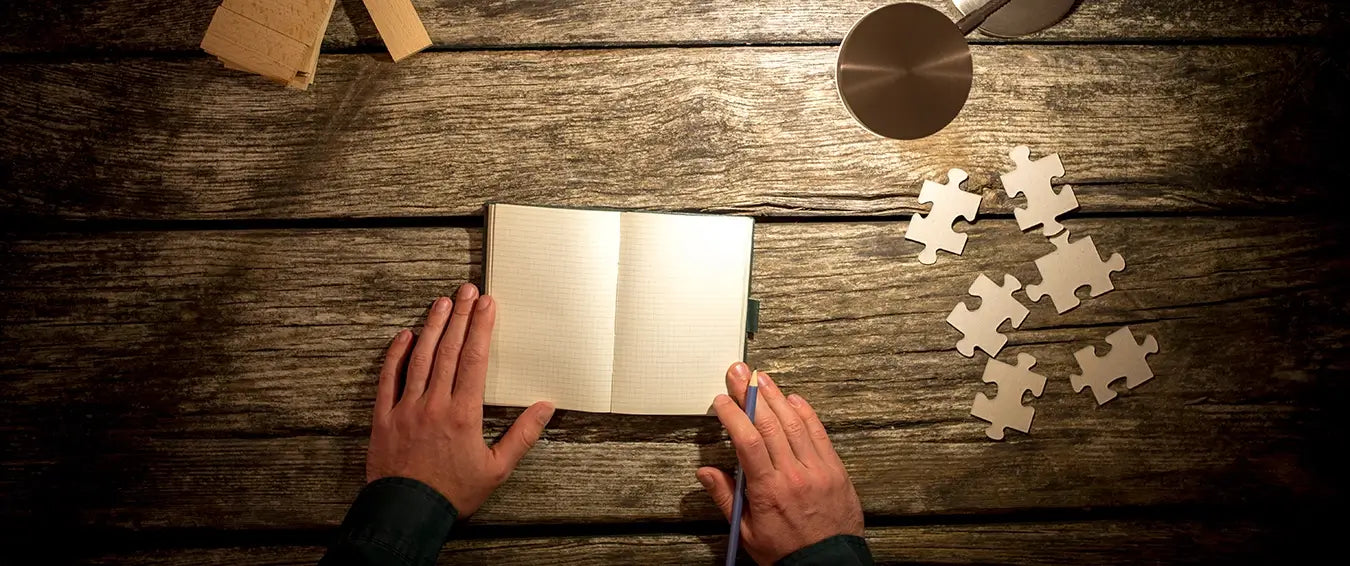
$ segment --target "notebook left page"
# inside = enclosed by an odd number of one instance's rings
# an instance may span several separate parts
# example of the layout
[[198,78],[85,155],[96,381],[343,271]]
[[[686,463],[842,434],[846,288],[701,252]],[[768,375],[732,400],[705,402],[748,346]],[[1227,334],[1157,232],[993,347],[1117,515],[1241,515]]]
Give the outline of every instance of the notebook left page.
[[491,204],[488,210],[485,264],[485,290],[497,302],[497,314],[492,341],[484,403],[494,405],[525,406],[541,400],[554,402],[558,408],[597,412],[609,412],[613,366],[616,290],[619,263],[620,215],[616,212],[564,209]]

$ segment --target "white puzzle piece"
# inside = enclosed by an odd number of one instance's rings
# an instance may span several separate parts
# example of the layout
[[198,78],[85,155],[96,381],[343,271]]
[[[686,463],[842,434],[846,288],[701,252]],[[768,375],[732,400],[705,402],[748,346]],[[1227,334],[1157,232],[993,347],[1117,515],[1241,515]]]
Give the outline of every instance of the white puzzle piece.
[[1064,232],[1050,241],[1058,249],[1034,261],[1042,277],[1041,283],[1028,285],[1026,289],[1027,296],[1035,303],[1048,294],[1060,315],[1078,306],[1080,302],[1075,293],[1081,286],[1090,286],[1090,297],[1096,297],[1114,289],[1110,274],[1125,269],[1125,261],[1120,254],[1114,252],[1107,261],[1102,262],[1090,235],[1070,243],[1070,233]]
[[1070,381],[1076,393],[1081,391],[1086,387],[1090,387],[1099,406],[1115,398],[1118,394],[1108,386],[1113,382],[1124,377],[1126,389],[1132,389],[1151,379],[1154,375],[1146,360],[1146,355],[1158,353],[1159,344],[1153,335],[1147,335],[1142,343],[1137,343],[1129,327],[1124,327],[1108,336],[1105,341],[1112,346],[1107,356],[1097,356],[1094,347],[1089,346],[1075,352],[1074,356],[1082,371],[1082,375],[1070,375]]
[[1029,370],[1037,363],[1033,356],[1024,353],[1017,356],[1017,366],[1010,365],[991,358],[987,361],[982,380],[986,383],[998,383],[997,396],[991,400],[983,393],[977,393],[970,414],[992,424],[985,430],[988,437],[995,440],[1002,440],[1005,434],[1004,429],[1009,428],[1028,434],[1035,411],[1033,407],[1021,404],[1024,394],[1030,391],[1034,397],[1041,397],[1047,378]]
[[948,323],[964,334],[963,338],[957,342],[957,349],[964,357],[973,357],[975,348],[983,349],[990,357],[995,357],[1008,339],[997,330],[1004,320],[1010,320],[1012,328],[1018,328],[1028,315],[1028,309],[1011,295],[1022,287],[1015,277],[1005,274],[1004,284],[1000,287],[981,273],[969,288],[968,293],[981,298],[980,308],[972,312],[964,302],[957,304],[946,319]]
[[960,256],[967,240],[967,234],[953,231],[952,224],[959,217],[971,223],[975,220],[981,199],[979,194],[964,191],[959,187],[969,176],[961,169],[952,168],[948,173],[948,181],[945,185],[925,180],[922,186],[918,202],[932,204],[928,215],[913,214],[905,235],[906,239],[924,244],[924,249],[917,255],[921,264],[929,265],[937,262],[937,250],[945,250]]
[[1000,176],[1007,196],[1015,197],[1021,194],[1026,198],[1027,206],[1013,210],[1020,229],[1024,231],[1042,224],[1045,237],[1053,236],[1064,230],[1064,226],[1058,222],[1057,217],[1080,207],[1070,185],[1066,185],[1057,193],[1052,186],[1052,179],[1064,175],[1064,170],[1058,154],[1051,154],[1036,161],[1029,161],[1030,151],[1027,146],[1017,146],[1008,153],[1016,165],[1016,169]]

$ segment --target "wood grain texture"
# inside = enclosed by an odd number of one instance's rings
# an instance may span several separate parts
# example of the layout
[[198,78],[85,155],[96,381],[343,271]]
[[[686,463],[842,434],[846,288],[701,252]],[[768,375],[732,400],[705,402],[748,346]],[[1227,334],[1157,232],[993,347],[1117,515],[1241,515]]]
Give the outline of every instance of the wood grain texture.
[[[1313,549],[1327,547],[1306,536],[1289,536],[1292,529],[1243,520],[1191,521],[1127,520],[1100,520],[1096,521],[886,527],[868,528],[867,537],[877,563],[1007,564],[1170,564],[1260,560],[1286,561],[1300,556],[1311,557]],[[533,565],[543,563],[573,565],[642,564],[714,564],[724,555],[725,535],[659,534],[653,535],[551,537],[520,539],[451,539],[441,555],[440,564]],[[270,546],[166,550],[109,554],[89,559],[85,564],[133,566],[154,564],[163,566],[261,564],[272,566],[313,565],[324,552],[320,546]],[[1299,548],[1298,543],[1315,543],[1309,548]]]
[[913,143],[879,139],[855,125],[840,104],[831,78],[834,49],[810,47],[428,53],[395,66],[364,55],[324,56],[321,79],[307,93],[284,93],[262,80],[221,69],[211,61],[138,59],[109,62],[0,64],[9,79],[0,84],[0,208],[0,214],[21,217],[192,219],[476,215],[486,200],[547,204],[714,211],[776,215],[904,215],[917,210],[920,183],[960,166],[972,174],[967,188],[983,191],[988,206],[1006,202],[996,177],[1012,165],[1006,153],[1017,144],[1060,153],[1085,212],[1310,209],[1346,200],[1340,181],[1350,170],[1330,141],[1346,122],[1344,106],[1328,85],[1346,82],[1336,60],[1314,47],[1074,46],[984,46],[975,48],[976,78],[972,97],[961,117],[939,134]]
[[[453,2],[413,1],[435,45],[444,47],[547,46],[648,44],[837,43],[859,17],[889,0],[824,0],[809,2],[778,0],[474,0]],[[1294,0],[1290,1],[1228,0],[1183,4],[1162,0],[1085,0],[1065,22],[1021,41],[1126,41],[1302,38],[1328,35],[1344,22],[1344,10],[1330,0]],[[135,50],[192,50],[200,40],[217,0],[192,0],[168,4],[146,0],[78,0],[55,4],[38,0],[13,0],[0,7],[0,53]],[[325,49],[379,45],[378,34],[359,0],[341,0],[328,29]],[[956,17],[955,7],[946,0],[917,0]],[[976,41],[997,41],[976,33]]]
[[[340,1],[325,41],[316,85],[301,95],[222,68],[196,49],[217,1],[78,0],[58,3],[14,0],[0,9],[0,223],[23,226],[0,237],[0,538],[8,558],[48,564],[70,553],[95,564],[312,564],[359,487],[378,357],[396,329],[417,325],[429,300],[480,274],[481,232],[465,225],[485,200],[785,216],[878,216],[879,222],[769,223],[757,228],[755,295],[766,302],[749,360],[816,404],[850,468],[873,526],[868,535],[881,563],[1181,563],[1310,561],[1338,538],[1318,514],[1344,501],[1343,418],[1350,364],[1350,259],[1344,222],[1291,215],[1340,209],[1350,168],[1335,144],[1346,132],[1347,58],[1336,37],[1348,27],[1344,4],[1327,0],[1257,1],[1084,0],[1069,19],[1041,34],[1012,41],[973,35],[976,81],[966,112],[942,134],[918,142],[879,141],[852,125],[833,91],[833,47],[859,15],[891,0],[487,0],[413,1],[439,51],[391,65],[359,0]],[[718,563],[721,519],[691,475],[696,465],[732,466],[734,456],[713,419],[560,413],[516,474],[448,546],[442,564]],[[1030,434],[990,443],[969,411],[984,361],[955,354],[956,332],[941,321],[978,272],[1039,281],[1031,261],[1051,248],[1040,236],[1017,234],[997,179],[1014,144],[1060,152],[1088,217],[1068,221],[1069,229],[1127,257],[1115,291],[1061,317],[1040,303],[1000,359],[1033,354],[1049,381]],[[902,235],[921,182],[962,166],[985,202],[965,256],[922,267]],[[1068,386],[1074,352],[1126,324],[1160,339],[1153,381],[1101,408]],[[395,221],[320,222],[336,229],[207,230],[202,227],[311,226],[294,218],[381,217]],[[50,219],[133,220],[87,225],[95,234],[45,233]],[[518,409],[489,408],[487,437],[499,435]],[[947,0],[919,0],[954,15]],[[45,543],[56,532],[75,542]]]
[[[1342,379],[1350,337],[1344,300],[1347,265],[1342,226],[1282,218],[1070,219],[1071,232],[1092,235],[1102,253],[1121,252],[1129,264],[1113,291],[1061,316],[1039,303],[1002,357],[1031,352],[1050,380],[1030,435],[999,444],[983,439],[983,424],[967,415],[984,365],[953,352],[958,334],[942,321],[977,273],[1011,273],[1027,284],[1039,280],[1030,261],[1052,249],[1043,237],[1018,233],[1010,219],[974,225],[966,256],[920,267],[901,223],[762,224],[757,230],[754,295],[764,300],[762,331],[751,343],[750,361],[817,405],[851,469],[867,510],[874,515],[993,513],[1027,509],[1298,501],[1340,493],[1328,447],[1335,409],[1349,397]],[[7,241],[3,256],[10,267],[0,278],[4,350],[0,355],[1,398],[10,451],[0,468],[4,522],[149,528],[322,528],[336,523],[360,485],[366,427],[379,355],[397,328],[414,326],[431,298],[478,274],[480,232],[459,227],[363,230],[138,232]],[[730,465],[733,457],[715,420],[697,417],[644,417],[563,412],[508,484],[474,518],[482,524],[709,520],[717,517],[692,476],[697,464]],[[1163,350],[1149,360],[1159,377],[1102,408],[1068,387],[1073,352],[1125,324],[1158,337]],[[489,410],[489,437],[500,432],[516,409]]]

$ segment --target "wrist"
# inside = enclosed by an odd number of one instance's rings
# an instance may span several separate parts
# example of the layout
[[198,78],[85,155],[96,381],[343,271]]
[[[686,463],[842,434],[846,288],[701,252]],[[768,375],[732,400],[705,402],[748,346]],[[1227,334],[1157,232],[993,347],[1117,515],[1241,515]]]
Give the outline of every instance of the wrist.
[[347,539],[370,542],[418,563],[434,560],[458,517],[458,512],[451,502],[427,484],[413,478],[390,476],[377,479],[364,486],[352,506],[342,524],[342,536]]
[[869,566],[873,564],[870,550],[864,538],[858,535],[848,534],[839,534],[830,536],[795,551],[774,562],[776,566],[813,566],[818,565],[845,566]]

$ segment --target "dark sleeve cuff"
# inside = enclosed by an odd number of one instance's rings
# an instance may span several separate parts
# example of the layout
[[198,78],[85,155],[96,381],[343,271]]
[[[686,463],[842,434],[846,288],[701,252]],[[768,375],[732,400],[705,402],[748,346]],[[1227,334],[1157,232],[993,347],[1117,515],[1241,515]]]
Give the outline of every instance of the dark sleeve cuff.
[[391,477],[373,481],[363,488],[349,510],[339,530],[337,538],[320,563],[325,566],[350,565],[385,565],[406,566],[434,564],[441,549],[457,517],[457,511],[452,504],[434,489],[419,481],[407,478]]
[[865,539],[851,535],[835,535],[791,553],[777,562],[777,566],[873,566],[873,559]]

